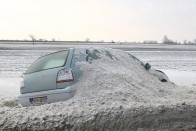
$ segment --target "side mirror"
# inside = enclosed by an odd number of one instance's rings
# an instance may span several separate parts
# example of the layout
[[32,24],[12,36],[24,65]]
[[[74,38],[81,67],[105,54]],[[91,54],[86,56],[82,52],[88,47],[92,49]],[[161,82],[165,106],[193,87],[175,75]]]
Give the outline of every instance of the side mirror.
[[24,73],[22,73],[21,78],[24,78]]
[[144,67],[147,71],[148,70],[151,68],[151,65],[148,63],[146,63]]

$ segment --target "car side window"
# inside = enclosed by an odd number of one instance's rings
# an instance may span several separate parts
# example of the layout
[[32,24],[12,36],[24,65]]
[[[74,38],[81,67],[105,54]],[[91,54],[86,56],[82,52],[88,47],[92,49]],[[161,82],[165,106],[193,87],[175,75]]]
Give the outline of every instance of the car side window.
[[86,50],[86,56],[87,54],[86,58],[86,61],[92,62],[92,60],[96,60],[101,58],[101,55],[104,55],[112,59],[113,59],[112,55],[108,52],[110,51],[104,50],[103,52],[95,49],[94,50],[90,51],[92,50]]
[[100,57],[99,56],[100,52],[97,50],[89,51],[91,50],[86,50],[86,56],[87,54],[86,59],[86,61],[90,61],[99,59]]

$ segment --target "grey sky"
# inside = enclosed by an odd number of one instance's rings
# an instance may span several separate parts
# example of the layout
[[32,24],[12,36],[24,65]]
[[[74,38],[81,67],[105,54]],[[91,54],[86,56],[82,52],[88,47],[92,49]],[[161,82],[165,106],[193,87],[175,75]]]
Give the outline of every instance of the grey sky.
[[37,38],[52,39],[52,38],[64,40],[83,40],[88,37],[92,40],[104,40],[109,41],[113,40],[118,41],[132,41],[155,40],[161,41],[164,35],[165,35],[174,40],[183,41],[184,39],[193,41],[192,40],[196,38],[196,0],[16,0],[18,1],[10,0],[0,0],[0,15],[1,19],[0,24],[0,39],[29,39],[27,34],[34,34]]

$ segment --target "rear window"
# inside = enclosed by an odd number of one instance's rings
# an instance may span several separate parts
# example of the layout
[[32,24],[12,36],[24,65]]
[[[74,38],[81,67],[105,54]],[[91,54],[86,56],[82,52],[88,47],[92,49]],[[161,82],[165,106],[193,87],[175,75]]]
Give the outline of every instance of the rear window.
[[29,68],[26,72],[25,74],[27,74],[40,71],[49,69],[63,66],[63,64],[64,66],[69,53],[68,49],[67,51],[63,51],[54,53],[41,57],[34,62]]

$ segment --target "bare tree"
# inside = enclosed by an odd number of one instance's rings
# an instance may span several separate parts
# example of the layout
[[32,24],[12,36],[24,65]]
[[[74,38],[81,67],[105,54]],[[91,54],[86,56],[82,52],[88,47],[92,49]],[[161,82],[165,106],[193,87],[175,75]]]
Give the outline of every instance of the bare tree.
[[186,46],[187,43],[187,40],[183,40],[183,42]]
[[196,40],[195,38],[193,43],[196,44]]
[[163,39],[163,43],[166,44],[177,44],[172,40],[170,39],[165,35]]
[[163,43],[167,43],[169,40],[167,36],[165,35],[163,38]]
[[86,38],[85,41],[88,42],[91,40],[88,38]]
[[32,39],[33,45],[35,44],[36,38],[35,36],[31,34],[31,35],[28,36]]

